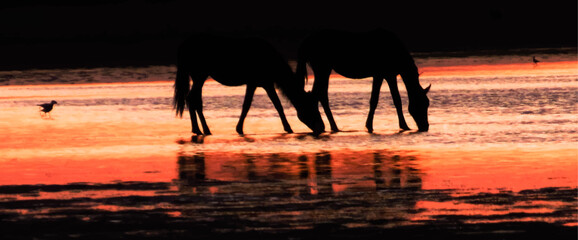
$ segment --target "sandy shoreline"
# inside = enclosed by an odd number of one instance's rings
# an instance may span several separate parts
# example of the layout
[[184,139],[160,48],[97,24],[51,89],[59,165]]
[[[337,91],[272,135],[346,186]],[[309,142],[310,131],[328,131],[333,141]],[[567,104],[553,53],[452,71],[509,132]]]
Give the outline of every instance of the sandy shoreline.
[[[572,239],[577,235],[575,217],[575,198],[578,189],[560,188],[550,188],[491,194],[487,193],[453,196],[452,190],[421,190],[413,188],[387,188],[372,192],[352,192],[335,196],[324,195],[294,196],[277,191],[264,194],[241,194],[177,193],[173,191],[170,183],[125,182],[112,184],[82,184],[31,186],[0,186],[0,194],[31,197],[37,195],[91,192],[130,191],[135,195],[127,196],[60,198],[40,200],[20,200],[5,198],[0,202],[3,239],[27,239],[31,238],[50,239],[127,239],[158,239],[192,237],[196,239],[244,239],[249,236],[270,239],[288,238],[311,239],[323,236],[330,239],[347,239],[354,238],[375,239],[393,235],[411,239],[442,237],[449,239],[518,239],[552,237],[559,239]],[[422,202],[449,205],[468,205],[471,210],[444,208],[433,211]],[[532,212],[534,206],[523,203],[537,202],[541,205],[562,205],[547,211]],[[199,182],[197,187],[210,187],[236,184],[230,182]],[[256,186],[267,186],[269,190],[284,183],[252,182]],[[483,209],[519,209],[513,212],[488,212]],[[146,192],[155,192],[151,196]],[[141,196],[138,192],[146,193]]]
[[[173,143],[182,147],[179,154],[171,156],[154,155],[147,158],[125,156],[114,158],[104,156],[66,161],[59,171],[52,171],[56,158],[45,160],[35,177],[29,179],[31,184],[23,184],[27,178],[0,186],[0,211],[3,239],[97,239],[145,239],[193,237],[197,239],[235,239],[252,238],[275,239],[311,239],[323,236],[332,239],[364,238],[375,239],[393,235],[414,239],[441,237],[448,239],[518,239],[555,236],[559,239],[573,239],[577,233],[576,197],[578,193],[572,169],[567,172],[551,169],[542,177],[539,170],[517,174],[500,160],[494,168],[481,165],[495,158],[516,156],[532,166],[531,156],[542,160],[550,154],[572,158],[572,150],[563,155],[559,152],[504,153],[496,152],[453,152],[447,156],[441,151],[435,152],[375,150],[356,151],[348,150],[307,153],[275,153],[203,152],[189,149],[198,147],[198,143]],[[28,165],[26,174],[35,174],[34,165]],[[559,167],[565,168],[562,160]],[[517,168],[526,168],[518,163]]]
[[[522,57],[468,59],[478,64],[443,66],[445,59],[430,59],[421,85],[432,83],[429,133],[399,132],[397,119],[388,93],[384,89],[374,123],[375,132],[369,135],[364,128],[370,93],[370,80],[332,79],[330,97],[336,120],[343,131],[335,134],[325,133],[318,139],[306,134],[311,131],[297,119],[295,109],[283,101],[286,115],[296,134],[285,134],[276,112],[263,90],[257,92],[245,126],[245,136],[238,136],[235,131],[245,91],[243,87],[225,88],[211,81],[206,83],[203,98],[208,122],[214,136],[191,138],[189,118],[177,119],[171,105],[173,67],[58,70],[35,70],[0,74],[1,87],[0,146],[0,239],[127,239],[184,238],[207,239],[313,239],[323,237],[334,239],[372,239],[401,236],[410,239],[576,239],[578,223],[578,152],[576,148],[576,62],[572,54],[572,62],[551,62],[534,66]],[[59,102],[49,119],[40,119],[37,104],[54,99]],[[25,85],[41,83],[88,83],[59,85]],[[411,128],[416,128],[410,115],[405,115]],[[103,83],[109,81],[124,81],[133,83]],[[515,62],[490,65],[486,62]]]

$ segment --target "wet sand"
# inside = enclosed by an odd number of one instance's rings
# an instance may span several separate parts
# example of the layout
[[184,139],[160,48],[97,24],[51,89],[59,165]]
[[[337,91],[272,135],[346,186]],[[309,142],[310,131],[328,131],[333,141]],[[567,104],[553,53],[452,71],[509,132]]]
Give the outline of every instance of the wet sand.
[[[372,193],[362,192],[352,192],[331,197],[319,195],[297,197],[284,193],[226,195],[222,194],[171,194],[169,183],[119,183],[115,184],[91,185],[73,184],[65,186],[53,185],[35,187],[1,188],[2,192],[11,194],[37,191],[55,193],[62,191],[157,191],[153,196],[91,197],[68,199],[3,201],[2,227],[3,239],[156,239],[179,238],[212,239],[312,239],[321,237],[331,239],[380,239],[387,237],[414,239],[430,239],[434,238],[455,239],[574,239],[576,235],[576,226],[565,226],[559,222],[551,223],[535,219],[555,219],[575,217],[575,189],[560,189],[552,188],[490,194],[481,194],[453,197],[450,190],[384,189]],[[420,205],[421,200],[444,205],[465,204],[480,207],[508,209],[515,205],[519,212],[489,214],[458,214],[459,210],[445,209],[446,213],[432,216],[428,219],[413,219],[410,224],[405,224],[406,216],[419,215],[429,210]],[[532,212],[525,202],[539,202],[546,205],[556,202],[561,202],[571,206],[556,208],[549,212]],[[203,183],[207,188],[233,183]],[[250,184],[256,187],[267,185],[284,185],[260,182]],[[14,213],[6,213],[6,210],[19,210]]]
[[[234,130],[245,88],[221,88],[209,81],[204,96],[213,136],[191,138],[189,120],[175,118],[170,106],[171,83],[158,78],[142,83],[112,83],[1,87],[0,144],[0,239],[278,239],[382,239],[387,237],[414,239],[575,239],[578,233],[578,151],[576,147],[576,62],[534,66],[526,64],[522,71],[518,65],[465,67],[449,77],[451,69],[433,68],[426,71],[425,80],[435,82],[432,98],[430,131],[426,133],[398,132],[396,118],[387,92],[382,93],[384,105],[375,121],[375,134],[369,134],[363,129],[369,95],[369,81],[332,80],[331,97],[338,125],[346,131],[315,138],[306,134],[309,130],[298,121],[294,110],[284,102],[285,111],[295,134],[284,134],[278,116],[263,92],[257,92],[255,102],[245,124],[245,136],[236,135]],[[35,105],[54,96],[59,102],[50,119],[40,119]],[[87,75],[98,79],[123,75],[125,71],[102,69]],[[87,81],[86,73],[79,71],[70,74]],[[22,81],[32,81],[37,73],[31,72]],[[502,78],[491,75],[510,71]]]
[[[419,150],[341,150],[305,152],[280,152],[260,153],[249,151],[198,151],[199,145],[222,141],[233,142],[249,140],[250,144],[272,142],[309,144],[313,141],[336,141],[348,137],[373,138],[368,133],[338,133],[318,139],[298,134],[262,135],[229,137],[209,136],[201,143],[179,139],[171,144],[177,151],[161,146],[138,147],[143,151],[132,156],[94,153],[84,158],[64,159],[60,156],[42,159],[19,159],[4,163],[0,202],[3,239],[149,239],[184,238],[207,239],[312,239],[322,237],[333,239],[375,239],[392,236],[413,239],[435,238],[454,239],[517,239],[540,238],[573,239],[577,233],[576,170],[575,151],[522,151],[512,152],[478,151],[472,152]],[[556,158],[557,166],[546,169],[535,166],[550,156]],[[495,165],[486,164],[495,160]]]

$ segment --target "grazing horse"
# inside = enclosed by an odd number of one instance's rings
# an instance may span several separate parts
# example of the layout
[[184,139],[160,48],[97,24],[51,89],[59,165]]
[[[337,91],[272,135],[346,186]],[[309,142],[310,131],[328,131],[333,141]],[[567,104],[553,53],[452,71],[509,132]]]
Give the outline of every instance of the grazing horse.
[[395,107],[396,107],[400,128],[404,130],[410,130],[403,115],[402,105],[396,78],[398,74],[402,77],[407,90],[409,101],[408,111],[417,123],[419,131],[429,131],[428,114],[429,100],[426,95],[432,85],[424,89],[420,86],[418,69],[413,59],[402,43],[393,33],[380,29],[362,33],[353,33],[334,30],[326,30],[313,33],[305,39],[299,49],[298,60],[296,75],[305,84],[307,77],[306,63],[308,63],[313,71],[315,79],[312,91],[317,97],[323,107],[331,126],[332,132],[338,132],[339,130],[334,120],[329,106],[328,93],[328,81],[332,70],[345,77],[355,79],[373,77],[373,83],[370,101],[370,109],[366,123],[367,132],[373,133],[373,117],[378,103],[381,86],[384,78],[388,83]]
[[[193,133],[199,135],[212,135],[203,115],[202,88],[207,78],[211,77],[216,81],[226,86],[234,86],[247,85],[246,92],[241,115],[235,131],[243,135],[243,123],[251,105],[254,93],[257,87],[264,88],[279,114],[285,131],[289,133],[293,132],[286,118],[275,88],[279,89],[284,96],[288,98],[297,111],[298,118],[312,130],[314,134],[318,135],[324,131],[324,125],[320,115],[317,103],[311,93],[305,92],[297,81],[291,68],[281,55],[269,44],[263,40],[255,38],[233,38],[221,36],[205,35],[194,35],[189,38],[179,47],[177,63],[177,74],[174,87],[174,96],[173,105],[178,115],[182,117],[186,103],[190,114]],[[203,128],[203,133],[199,128],[196,115],[198,115]],[[190,78],[193,83],[190,90]]]

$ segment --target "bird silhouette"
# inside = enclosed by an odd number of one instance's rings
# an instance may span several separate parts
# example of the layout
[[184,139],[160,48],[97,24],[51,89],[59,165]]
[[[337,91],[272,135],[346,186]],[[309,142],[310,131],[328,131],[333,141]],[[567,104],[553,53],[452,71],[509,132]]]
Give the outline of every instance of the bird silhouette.
[[535,56],[534,55],[532,60],[534,64],[539,64],[537,63],[541,61],[537,60]]
[[53,99],[50,103],[38,104],[37,106],[41,107],[40,108],[40,114],[42,118],[45,118],[48,114],[48,118],[52,117],[49,115],[52,110],[54,106],[54,104],[56,104],[58,103],[54,100]]

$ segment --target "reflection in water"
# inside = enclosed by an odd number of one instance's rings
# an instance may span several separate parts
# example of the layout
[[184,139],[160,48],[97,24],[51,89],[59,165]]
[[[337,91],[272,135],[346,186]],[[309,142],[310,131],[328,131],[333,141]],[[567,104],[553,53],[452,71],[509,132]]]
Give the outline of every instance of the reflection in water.
[[299,180],[298,184],[303,187],[300,187],[299,190],[298,195],[301,196],[307,196],[311,194],[311,191],[308,182],[310,175],[310,173],[308,165],[308,161],[307,156],[301,154],[298,158],[299,179]]
[[313,154],[281,154],[277,153],[267,154],[232,154],[196,153],[189,155],[183,154],[178,157],[179,175],[179,188],[182,193],[198,193],[200,186],[212,185],[217,187],[219,193],[224,189],[235,191],[234,187],[228,186],[234,183],[255,184],[269,184],[269,190],[274,190],[276,185],[282,186],[280,190],[293,190],[292,194],[296,196],[318,195],[323,196],[329,196],[349,191],[377,191],[400,188],[421,190],[421,174],[414,164],[415,157],[395,155],[385,151],[376,151],[372,153],[364,153],[352,155],[338,155],[337,159],[332,158],[332,154],[328,152],[321,152]]
[[328,152],[322,152],[316,154],[315,159],[315,166],[317,193],[322,196],[327,195],[332,195],[333,193],[332,179],[331,156]]
[[[186,238],[199,238],[203,232],[284,231],[291,229],[315,228],[323,224],[333,224],[341,229],[369,226],[361,231],[399,224],[427,226],[449,233],[455,230],[459,238],[473,233],[473,238],[500,239],[493,233],[536,233],[542,228],[546,234],[558,235],[558,226],[570,226],[574,240],[577,224],[576,101],[576,55],[567,54],[567,62],[541,63],[536,69],[530,64],[493,64],[512,60],[512,56],[478,58],[426,59],[425,81],[434,82],[435,92],[432,96],[431,120],[437,124],[426,134],[394,134],[392,128],[377,129],[378,135],[367,135],[358,121],[366,117],[368,82],[333,76],[330,92],[335,114],[345,131],[319,139],[297,134],[283,135],[275,109],[271,108],[264,92],[256,93],[255,118],[260,124],[246,124],[255,135],[240,137],[231,133],[238,119],[238,112],[229,109],[240,109],[245,88],[223,88],[215,82],[206,82],[205,103],[215,107],[206,113],[215,119],[212,136],[205,138],[200,136],[189,142],[190,131],[166,109],[170,102],[165,93],[172,91],[172,83],[157,83],[37,86],[2,86],[0,126],[5,137],[0,142],[1,161],[0,180],[0,226],[3,239],[64,239],[79,236],[78,229],[107,233],[118,238],[138,238],[157,234],[190,233]],[[52,121],[43,121],[37,117],[35,103],[57,96],[65,102]],[[290,110],[287,116],[296,133],[309,131]],[[20,74],[33,76],[23,82],[15,78],[6,83],[33,84],[43,79],[24,71]],[[387,114],[374,125],[391,126],[397,122],[395,115]],[[94,76],[98,83],[111,78],[99,73]],[[56,73],[61,80],[74,71],[66,70]],[[108,69],[113,76],[131,69]],[[480,232],[492,233],[487,237],[474,237]],[[82,77],[65,82],[87,82]],[[175,139],[183,139],[179,145],[172,144]],[[175,152],[184,151],[176,161]],[[407,232],[419,233],[411,226]],[[167,76],[175,72],[161,70]],[[381,149],[397,149],[394,153]],[[300,238],[294,235],[279,238]],[[157,226],[159,231],[147,229]]]
[[[389,188],[401,188],[421,190],[421,179],[419,171],[415,167],[413,163],[416,159],[412,156],[407,156],[393,155],[390,157],[385,157],[379,152],[374,152],[373,155],[374,163],[373,168],[375,177],[376,189],[381,190]],[[384,175],[383,171],[387,173]]]
[[251,181],[255,181],[257,180],[256,167],[254,161],[255,157],[253,155],[247,154],[248,155],[244,155],[246,164],[247,178],[247,180]]
[[420,195],[416,193],[421,189],[421,173],[414,165],[415,158],[411,156],[400,156],[387,151],[363,152],[352,154],[337,154],[323,151],[311,154],[272,153],[268,154],[241,154],[203,153],[183,154],[178,157],[179,175],[179,192],[185,195],[209,197],[213,199],[185,206],[180,212],[182,216],[206,219],[218,218],[215,214],[231,214],[236,218],[270,224],[288,224],[290,228],[312,228],[319,224],[338,223],[347,226],[378,226],[406,224],[416,211],[416,204]]
[[206,179],[205,158],[203,153],[190,156],[179,156],[177,161],[179,168],[179,178],[178,187],[180,192],[187,193],[196,193],[201,190],[197,187],[203,184]]
[[[380,235],[382,231],[410,229],[453,231],[458,226],[461,232],[510,231],[513,222],[520,224],[522,232],[535,228],[526,222],[539,222],[547,224],[548,229],[559,226],[576,226],[576,188],[553,188],[531,189],[515,192],[503,190],[499,192],[477,192],[470,189],[433,189],[423,188],[424,159],[407,153],[383,151],[352,151],[297,154],[288,153],[260,154],[209,152],[181,153],[176,160],[178,172],[174,179],[175,189],[170,182],[124,182],[116,184],[96,184],[84,183],[61,185],[18,185],[0,187],[0,225],[17,223],[36,227],[39,218],[55,224],[39,231],[52,234],[51,226],[71,224],[85,230],[85,224],[103,223],[102,229],[119,228],[131,235],[135,232],[134,226],[143,226],[143,235],[157,230],[147,229],[157,225],[160,232],[185,233],[198,236],[201,229],[206,234],[262,232],[271,233],[310,231],[317,233],[348,233],[374,231]],[[109,192],[108,195],[94,195],[94,191]],[[73,196],[67,200],[61,196]],[[431,178],[429,171],[427,180]]]
[[376,190],[385,189],[386,187],[385,181],[383,178],[383,173],[381,169],[383,162],[382,156],[378,153],[374,153],[374,162],[373,167],[374,175],[374,179],[376,186]]

